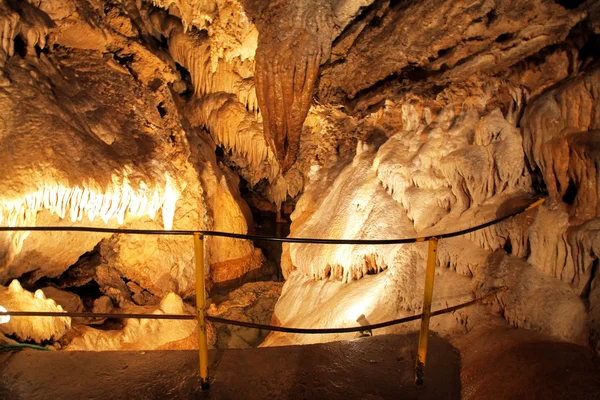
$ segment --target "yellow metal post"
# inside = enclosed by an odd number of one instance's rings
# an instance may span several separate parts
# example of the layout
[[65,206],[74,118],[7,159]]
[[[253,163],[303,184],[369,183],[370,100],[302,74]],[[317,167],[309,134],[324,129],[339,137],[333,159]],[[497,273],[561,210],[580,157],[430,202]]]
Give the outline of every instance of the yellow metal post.
[[429,240],[428,255],[426,273],[424,293],[423,308],[419,341],[417,358],[416,362],[415,379],[415,383],[418,385],[422,385],[426,360],[428,340],[430,314],[432,301],[434,280],[438,241],[437,237]]
[[196,305],[197,309],[199,361],[199,367],[202,390],[209,388],[208,369],[208,350],[206,330],[205,311],[205,283],[204,260],[204,238],[202,233],[194,233],[195,262],[196,266]]

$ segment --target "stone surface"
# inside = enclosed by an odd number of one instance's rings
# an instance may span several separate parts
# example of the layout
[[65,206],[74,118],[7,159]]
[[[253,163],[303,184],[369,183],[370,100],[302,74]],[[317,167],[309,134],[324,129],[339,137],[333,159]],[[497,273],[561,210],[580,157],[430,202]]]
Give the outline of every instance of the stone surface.
[[[133,392],[146,399],[162,399],[166,396],[174,399],[211,398],[236,399],[242,394],[247,399],[296,399],[315,398],[342,399],[355,398],[378,399],[481,399],[530,398],[583,399],[596,398],[600,395],[599,366],[583,347],[554,341],[550,338],[526,330],[491,325],[460,337],[459,341],[449,342],[434,335],[430,338],[425,386],[419,387],[413,384],[417,335],[384,335],[352,341],[317,345],[255,349],[214,350],[208,353],[212,379],[210,391],[199,391],[197,351],[109,352],[24,352],[0,355],[0,398],[15,399],[21,398],[40,399],[50,396],[58,398],[78,398],[88,396],[99,398],[130,399]],[[78,371],[78,379],[60,372],[65,370]]]
[[[13,335],[18,341],[32,341],[36,343],[41,343],[47,341],[60,339],[71,327],[71,317],[46,318],[24,317],[12,317],[8,323],[0,324],[0,332],[6,335]],[[22,288],[20,284],[17,280],[13,280],[8,287],[0,287],[0,303],[7,311],[35,311],[64,312],[63,308],[53,300],[47,298],[42,290],[38,290],[32,293]]]
[[[123,330],[111,331],[101,330],[89,327],[81,327],[78,336],[71,340],[64,350],[71,351],[77,351],[86,350],[90,351],[131,350],[151,350],[159,348],[167,344],[183,340],[191,336],[196,328],[196,322],[192,320],[170,320],[166,321],[147,319],[126,319]],[[186,307],[181,298],[171,292],[161,301],[160,305],[153,310],[149,308],[130,307],[125,309],[119,309],[118,312],[131,313],[178,314],[190,313],[191,310]]]
[[[224,299],[217,297],[213,299],[207,311],[208,315],[224,318],[260,324],[270,324],[274,307],[280,295],[283,284],[278,282],[254,282],[248,283],[233,291],[229,292]],[[256,329],[220,324],[214,324],[217,336],[215,348],[246,348],[257,347],[267,337],[268,332]]]

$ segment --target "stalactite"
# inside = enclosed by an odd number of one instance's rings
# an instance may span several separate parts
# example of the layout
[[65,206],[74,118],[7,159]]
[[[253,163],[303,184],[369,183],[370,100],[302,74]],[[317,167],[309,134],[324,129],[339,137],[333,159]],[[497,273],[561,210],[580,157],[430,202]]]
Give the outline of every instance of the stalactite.
[[98,216],[107,224],[111,218],[115,218],[119,224],[123,224],[127,216],[138,218],[146,215],[153,219],[161,208],[164,229],[172,229],[175,206],[180,194],[173,180],[166,173],[164,187],[159,183],[152,188],[142,181],[135,190],[128,179],[115,174],[111,183],[105,191],[83,185],[72,187],[57,184],[43,183],[37,191],[26,194],[22,197],[14,200],[6,199],[0,201],[0,225],[17,226],[35,225],[36,213],[42,210],[46,210],[62,219],[69,217],[73,223],[82,221],[84,215],[92,222]]
[[205,128],[210,131],[216,144],[231,152],[240,159],[248,164],[240,165],[244,178],[253,185],[265,178],[274,185],[277,181],[279,176],[279,166],[271,149],[266,145],[263,134],[254,114],[250,112],[231,94],[219,93],[205,96],[197,100],[189,107],[188,118],[194,124]]
[[210,49],[216,45],[206,35],[194,32],[186,33],[180,28],[170,29],[169,43],[170,51],[175,61],[187,68],[191,75],[195,93],[200,97],[221,92],[235,94],[241,103],[249,110],[258,113],[258,103],[253,82],[248,76],[253,65],[251,61],[230,60],[220,59],[214,64]]
[[284,173],[295,163],[298,153],[302,127],[312,102],[313,92],[319,70],[319,65],[329,58],[333,33],[332,11],[330,2],[317,0],[302,2],[275,2],[271,4],[256,17],[256,23],[260,34],[256,54],[255,82],[258,102],[263,118],[264,133],[269,145],[274,151]]

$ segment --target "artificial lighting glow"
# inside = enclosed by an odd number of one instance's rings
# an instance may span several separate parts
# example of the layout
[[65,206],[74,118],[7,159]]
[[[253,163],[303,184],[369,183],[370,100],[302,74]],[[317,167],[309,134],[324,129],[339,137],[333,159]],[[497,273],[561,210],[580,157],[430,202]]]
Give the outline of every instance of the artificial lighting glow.
[[139,217],[147,215],[153,220],[158,212],[162,208],[163,225],[165,229],[172,229],[175,206],[180,194],[169,175],[165,173],[165,185],[157,184],[152,188],[142,181],[134,188],[128,178],[128,173],[126,169],[121,175],[113,175],[112,181],[104,192],[92,187],[82,186],[68,187],[61,184],[44,183],[36,192],[26,194],[23,198],[14,200],[5,200],[0,203],[0,225],[17,226],[35,225],[37,211],[46,210],[63,219],[69,216],[72,222],[82,221],[84,214],[92,223],[97,216],[107,224],[111,218],[116,218],[119,224],[123,224],[126,216]]
[[363,300],[354,304],[347,309],[346,314],[346,318],[352,321],[356,321],[361,317],[359,316],[364,316],[364,315],[366,311],[366,304]]
[[[1,316],[0,317],[0,324],[5,324],[9,322],[10,320],[10,315],[3,315]],[[0,312],[7,312],[7,310],[2,306],[0,306]]]

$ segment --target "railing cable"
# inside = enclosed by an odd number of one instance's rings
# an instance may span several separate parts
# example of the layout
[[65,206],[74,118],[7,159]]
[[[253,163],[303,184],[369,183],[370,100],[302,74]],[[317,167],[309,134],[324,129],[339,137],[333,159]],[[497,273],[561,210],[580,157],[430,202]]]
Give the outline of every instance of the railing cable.
[[[244,327],[272,331],[301,334],[327,334],[361,332],[368,330],[373,330],[409,322],[420,319],[423,314],[418,314],[402,318],[363,326],[340,328],[299,328],[276,326],[263,324],[259,324],[207,315],[206,319],[213,322]],[[23,316],[46,317],[98,318],[109,318],[122,319],[126,318],[147,319],[178,320],[195,320],[198,316],[186,314],[150,314],[128,313],[98,313],[76,312],[54,312],[32,311],[9,311],[7,312],[0,312],[0,316],[23,317]],[[472,300],[464,303],[432,312],[431,316],[439,315],[455,311],[470,306],[487,298],[493,296],[506,289],[505,287],[501,287],[484,296]]]
[[485,223],[469,228],[454,232],[438,235],[432,235],[421,237],[393,239],[330,239],[287,237],[281,237],[257,235],[240,234],[228,232],[197,230],[199,231],[185,230],[147,230],[92,227],[46,226],[20,227],[10,227],[4,226],[0,227],[0,231],[54,231],[85,232],[150,235],[170,235],[189,236],[199,233],[208,236],[223,237],[235,239],[241,239],[263,241],[318,244],[355,245],[380,245],[403,244],[428,241],[433,238],[441,239],[454,237],[466,234],[488,227],[525,212],[542,204],[545,200],[542,198],[535,201],[526,206],[506,215]]

